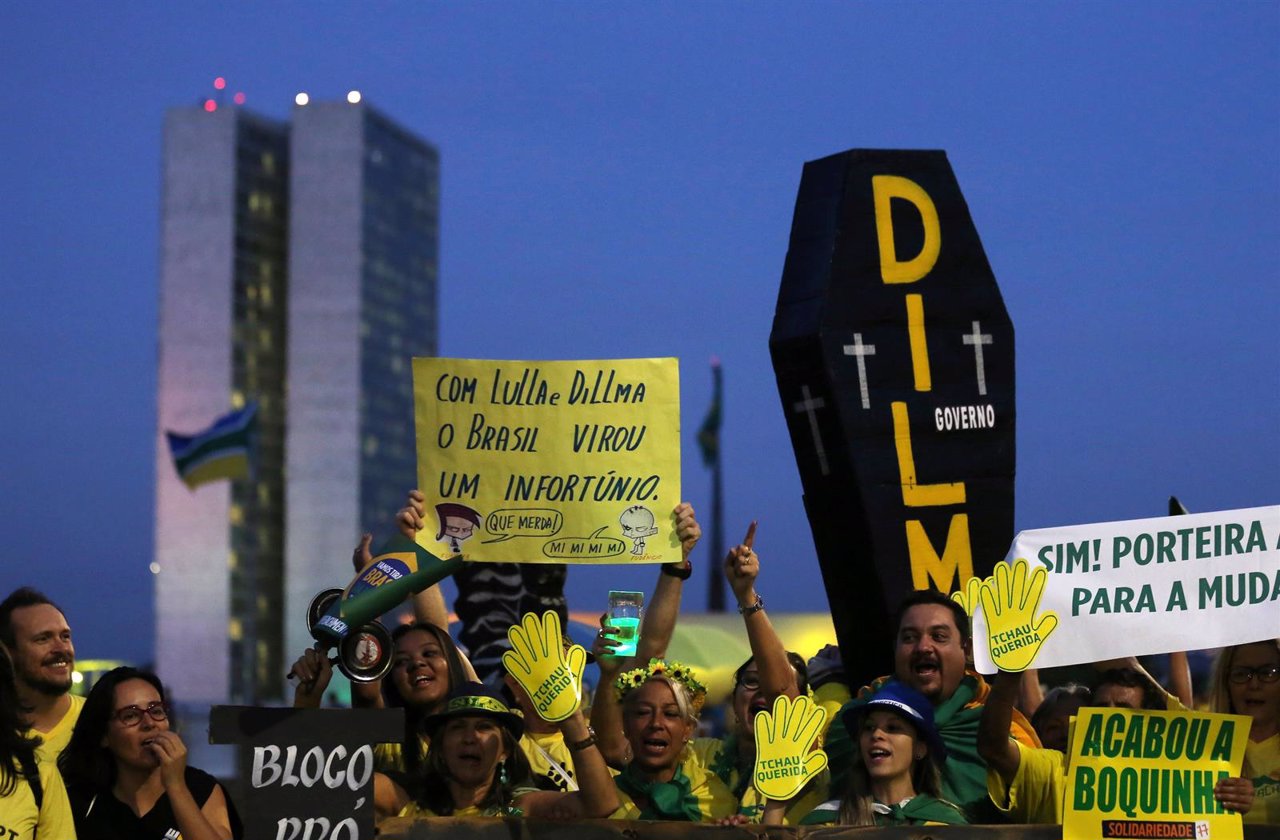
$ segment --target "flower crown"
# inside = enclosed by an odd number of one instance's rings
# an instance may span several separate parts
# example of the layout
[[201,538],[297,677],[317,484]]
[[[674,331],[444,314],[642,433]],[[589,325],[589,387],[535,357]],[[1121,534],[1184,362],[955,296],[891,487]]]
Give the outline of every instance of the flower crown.
[[652,658],[647,665],[622,673],[613,684],[620,703],[633,690],[641,686],[654,676],[662,676],[682,685],[687,691],[692,710],[695,715],[700,713],[706,698],[706,688],[697,678],[693,670],[688,666],[678,662]]

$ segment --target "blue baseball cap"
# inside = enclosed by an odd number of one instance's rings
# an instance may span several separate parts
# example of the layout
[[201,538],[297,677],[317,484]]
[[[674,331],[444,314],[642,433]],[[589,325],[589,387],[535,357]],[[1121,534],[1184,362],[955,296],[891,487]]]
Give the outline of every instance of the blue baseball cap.
[[873,710],[882,709],[894,712],[913,725],[919,735],[928,745],[930,758],[940,766],[945,762],[947,751],[935,724],[933,706],[925,696],[913,688],[893,678],[885,683],[869,698],[856,700],[848,704],[840,714],[846,729],[856,743],[863,716]]

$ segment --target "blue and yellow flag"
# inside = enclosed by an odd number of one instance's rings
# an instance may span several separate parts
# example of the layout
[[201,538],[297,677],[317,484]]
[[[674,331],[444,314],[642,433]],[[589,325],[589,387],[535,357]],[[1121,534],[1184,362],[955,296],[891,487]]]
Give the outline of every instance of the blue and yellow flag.
[[247,477],[250,472],[250,455],[256,430],[257,404],[251,401],[243,408],[220,417],[209,428],[190,436],[165,432],[179,477],[190,489],[215,480]]

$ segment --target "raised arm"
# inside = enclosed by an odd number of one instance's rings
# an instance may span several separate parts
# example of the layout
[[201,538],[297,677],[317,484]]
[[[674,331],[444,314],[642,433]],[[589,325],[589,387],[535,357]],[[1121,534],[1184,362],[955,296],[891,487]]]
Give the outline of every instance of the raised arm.
[[739,611],[743,616],[751,650],[759,671],[761,690],[770,701],[781,694],[793,698],[799,695],[799,689],[796,674],[788,661],[785,647],[773,627],[764,608],[763,600],[756,591],[755,583],[760,569],[759,559],[752,547],[757,526],[754,521],[749,527],[743,542],[729,551],[724,566],[726,578],[737,600]]
[[[437,584],[413,595],[413,607],[415,618],[418,622],[432,624],[448,632],[448,612],[440,586]],[[401,534],[414,541],[417,533],[424,527],[425,497],[417,488],[409,491],[406,505],[396,514],[396,524]]]
[[1017,744],[1010,737],[1015,702],[1018,698],[1023,678],[1021,673],[1001,671],[992,679],[990,691],[983,706],[978,733],[977,744],[979,755],[987,762],[988,766],[998,772],[1006,785],[1011,784],[1019,766],[1021,758]]
[[607,614],[601,614],[601,630],[594,641],[592,649],[600,675],[591,708],[590,721],[598,742],[598,750],[609,765],[620,770],[630,759],[630,749],[623,730],[622,710],[614,689],[614,682],[624,666],[636,660],[620,659],[610,654],[616,643],[605,632]]
[[565,742],[572,755],[575,775],[579,786],[579,790],[565,793],[545,791],[528,794],[517,801],[527,817],[565,819],[606,818],[619,807],[616,787],[598,745],[596,736],[591,732],[580,708],[559,725]]
[[682,549],[682,563],[662,565],[653,595],[642,619],[636,657],[640,662],[646,662],[651,658],[664,658],[674,633],[680,608],[684,581],[690,576],[692,569],[689,557],[701,534],[701,528],[696,520],[693,507],[688,502],[683,502],[674,509],[677,533]]
[[1171,692],[1183,706],[1189,709],[1195,708],[1193,686],[1188,657],[1186,651],[1176,651],[1169,654],[1169,679]]

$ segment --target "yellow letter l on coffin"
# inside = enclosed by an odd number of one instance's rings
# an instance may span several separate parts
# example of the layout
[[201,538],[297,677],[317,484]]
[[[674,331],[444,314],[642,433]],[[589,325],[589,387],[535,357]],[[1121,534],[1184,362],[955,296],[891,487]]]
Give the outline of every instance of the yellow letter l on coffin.
[[964,482],[928,484],[918,484],[912,449],[907,406],[905,402],[896,401],[891,404],[893,418],[895,445],[899,469],[899,475],[904,504],[910,507],[925,507],[961,504],[966,501]]

